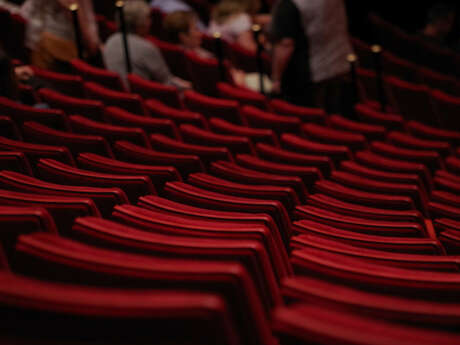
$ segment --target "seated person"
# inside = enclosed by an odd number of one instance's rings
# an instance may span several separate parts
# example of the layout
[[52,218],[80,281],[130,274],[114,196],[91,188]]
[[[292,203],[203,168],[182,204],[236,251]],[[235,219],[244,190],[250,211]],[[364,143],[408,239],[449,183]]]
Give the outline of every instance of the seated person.
[[[150,7],[143,0],[134,0],[126,2],[123,10],[125,18],[132,69],[132,73],[138,75],[144,79],[156,81],[164,84],[173,85],[183,89],[191,88],[191,83],[181,79],[172,75],[159,49],[151,42],[145,38],[149,34],[149,30],[151,22],[150,15]],[[122,34],[118,32],[109,37],[104,47],[103,54],[106,67],[110,70],[118,73],[125,81],[127,74]]]
[[429,9],[428,14],[427,22],[425,26],[420,33],[420,37],[429,42],[443,46],[448,47],[447,37],[453,28],[456,14],[454,6],[447,3],[438,2]]
[[195,12],[191,11],[175,11],[166,16],[163,21],[163,27],[168,41],[183,47],[184,49],[192,51],[202,58],[212,58],[214,57],[212,53],[206,50],[201,47],[202,41],[202,33],[198,27],[198,18]]
[[[178,11],[193,11],[192,7],[184,1],[180,0],[152,0],[150,3],[151,7],[157,9],[166,14]],[[197,18],[197,26],[200,31],[205,31],[206,27],[204,23]]]
[[257,47],[251,28],[254,23],[252,16],[256,14],[260,8],[260,0],[249,0],[245,1],[237,0],[223,0],[215,6],[211,14],[211,20],[208,32],[212,35],[217,32],[221,33],[222,38],[231,43],[237,43],[249,51],[254,52],[256,51]]
[[[193,52],[203,58],[214,58],[215,56],[210,52],[201,47],[202,39],[202,33],[198,30],[197,23],[197,17],[195,13],[190,11],[176,11],[166,16],[163,22],[163,27],[170,42],[181,46],[185,49]],[[233,67],[230,67],[229,72],[235,84],[241,87],[247,87],[258,92],[259,89],[258,78],[259,77],[257,73],[246,73]],[[267,78],[263,78],[267,89],[271,88],[271,81]]]
[[96,21],[91,0],[26,0],[22,6],[21,13],[28,21],[27,35],[26,40],[28,47],[32,49],[31,60],[32,64],[41,68],[66,73],[70,72],[69,62],[73,59],[78,57],[78,52],[75,40],[75,35],[71,12],[69,10],[70,4],[76,4],[79,6],[78,19],[84,52],[89,59],[99,54],[100,45]]

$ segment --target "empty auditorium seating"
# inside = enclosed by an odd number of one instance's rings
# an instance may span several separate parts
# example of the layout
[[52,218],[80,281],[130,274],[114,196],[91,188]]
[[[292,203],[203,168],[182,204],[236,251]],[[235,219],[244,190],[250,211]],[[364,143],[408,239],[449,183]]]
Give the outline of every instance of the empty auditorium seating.
[[75,166],[75,161],[68,148],[64,146],[57,146],[43,145],[32,143],[28,143],[20,141],[12,140],[2,137],[0,137],[0,149],[4,151],[12,151],[21,152],[25,154],[34,169],[36,161],[41,158],[50,158],[61,161],[72,166]]
[[0,114],[8,116],[19,126],[28,121],[35,121],[57,129],[63,129],[65,130],[69,128],[68,119],[62,110],[54,109],[39,109],[26,105],[21,104],[7,98],[0,97]]
[[176,138],[180,138],[180,134],[177,127],[173,121],[166,118],[162,119],[144,116],[133,114],[123,109],[116,107],[106,107],[104,110],[103,116],[106,121],[115,125],[127,127],[141,127],[147,134],[160,133]]
[[[254,228],[262,228],[259,232],[265,240],[263,242],[267,249],[271,253],[270,257],[276,274],[279,279],[292,274],[292,269],[288,260],[287,253],[282,241],[280,232],[272,217],[265,213],[247,213],[215,210],[196,207],[152,195],[139,198],[138,206],[153,210],[165,212],[172,214],[184,216],[194,219],[221,221],[233,223],[233,229],[237,229],[237,225],[244,224],[254,226]],[[248,232],[245,230],[241,231],[235,231],[222,235],[230,238],[245,238]],[[203,232],[202,236],[208,236],[212,234],[208,233],[207,235]],[[219,236],[215,232],[214,236]],[[268,234],[265,229],[269,230]]]
[[298,133],[301,122],[299,118],[292,116],[285,116],[276,114],[261,110],[255,107],[251,106],[245,106],[240,109],[241,115],[251,127],[260,128],[267,128],[272,130],[279,134],[287,132],[290,133]]
[[156,117],[165,118],[173,120],[176,124],[187,123],[193,124],[204,128],[208,128],[208,124],[206,118],[201,114],[185,110],[176,109],[168,106],[159,101],[154,99],[151,99],[145,102],[145,106],[151,116]]
[[100,136],[106,139],[111,144],[118,140],[124,140],[132,142],[135,144],[150,148],[150,143],[146,134],[142,128],[138,127],[127,127],[104,123],[88,119],[82,116],[76,115],[71,115],[69,120],[72,130],[77,133]]
[[342,116],[338,115],[333,115],[327,119],[331,126],[340,130],[347,131],[364,135],[368,140],[375,140],[384,139],[386,132],[384,126],[365,124],[358,122],[350,120]]
[[90,135],[78,134],[57,130],[51,128],[33,121],[24,123],[23,128],[24,136],[27,140],[42,144],[51,145],[64,145],[75,155],[82,152],[88,152],[97,153],[109,157],[113,157],[113,154],[109,144],[104,137],[96,135]]
[[323,177],[320,170],[315,167],[300,165],[277,163],[258,158],[258,157],[245,154],[241,154],[236,157],[237,163],[244,167],[262,172],[270,171],[270,172],[281,175],[296,176],[301,177],[306,187],[311,190],[312,186],[317,180],[321,180]]
[[230,152],[234,154],[243,153],[251,154],[255,153],[252,143],[249,139],[243,136],[230,135],[220,134],[188,124],[181,124],[180,129],[184,141],[194,144],[208,146],[223,146],[228,148]]
[[334,165],[332,161],[329,157],[325,156],[317,155],[309,155],[295,152],[283,149],[268,144],[260,143],[256,145],[257,154],[262,158],[269,160],[273,162],[279,162],[289,164],[309,166],[318,168],[324,176],[329,176],[330,172],[334,169]]
[[448,95],[441,91],[437,90],[432,90],[431,95],[434,105],[434,109],[437,116],[443,128],[450,130],[460,131],[460,123],[457,117],[460,110],[460,97],[456,97]]
[[317,221],[323,224],[343,229],[372,235],[389,236],[395,237],[399,236],[404,237],[422,237],[425,235],[423,227],[419,223],[387,221],[381,221],[357,217],[347,216],[333,212],[333,211],[321,209],[313,206],[304,205],[296,207],[295,215],[300,219],[307,219]]
[[352,159],[352,155],[350,149],[344,145],[340,145],[326,144],[315,141],[309,140],[293,134],[282,134],[281,137],[281,146],[288,149],[299,153],[321,155],[330,157],[337,165],[341,160]]
[[120,91],[125,91],[125,88],[118,74],[104,69],[92,66],[83,61],[78,59],[73,59],[71,63],[74,73],[82,77],[86,81],[90,81],[104,86],[110,89]]
[[1,116],[0,114],[0,136],[16,140],[22,138],[22,136],[16,124],[12,121],[10,117],[6,116]]
[[311,123],[302,125],[301,129],[303,134],[309,139],[314,140],[328,144],[342,145],[346,146],[352,150],[352,151],[360,149],[363,149],[367,147],[367,141],[364,135],[357,133],[353,133],[349,131],[345,130],[340,130],[334,129],[320,125]]
[[28,159],[23,152],[11,151],[0,151],[0,170],[8,170],[17,172],[32,176],[33,174],[32,169],[30,163]]
[[[304,220],[293,222],[293,231],[295,234],[308,235],[312,235],[327,239],[336,241],[338,244],[343,243],[358,247],[373,249],[383,251],[413,254],[418,254],[441,255],[445,254],[443,246],[436,240],[430,238],[414,237],[389,236],[371,235],[348,230],[341,229],[312,220]],[[302,236],[295,237],[299,243],[304,240]]]
[[[351,344],[355,345],[362,344],[376,345],[383,343],[389,343],[397,345],[408,344],[415,341],[422,345],[433,345],[441,342],[447,344],[454,344],[459,341],[456,335],[446,331],[425,330],[424,328],[403,326],[389,322],[362,316],[362,314],[346,312],[338,310],[331,310],[321,307],[304,304],[291,307],[278,308],[274,313],[273,330],[283,344],[290,345],[305,345],[311,343],[311,339],[315,338],[315,343],[323,345],[335,343]],[[332,322],[334,326],[333,330],[330,329]]]
[[169,182],[165,185],[164,194],[174,200],[204,207],[221,210],[244,211],[250,213],[266,213],[272,216],[276,222],[283,236],[285,243],[287,243],[291,230],[290,220],[286,210],[280,202],[272,200],[254,199],[232,196],[225,194],[208,191],[182,182]]
[[217,98],[212,97],[200,94],[194,91],[189,90],[184,93],[184,106],[191,111],[203,114],[208,119],[212,117],[220,118],[236,124],[242,123],[242,121],[238,107],[239,105],[237,101]]
[[52,89],[57,90],[61,93],[69,96],[76,97],[84,97],[84,92],[83,81],[82,77],[75,75],[71,75],[59,73],[35,67],[33,67],[34,72],[36,77],[46,82]]
[[272,129],[267,129],[253,128],[234,124],[220,118],[214,117],[210,119],[209,124],[212,130],[225,134],[236,135],[244,136],[250,138],[254,142],[264,142],[275,145],[275,146],[279,146],[278,138]]
[[61,184],[55,184],[44,181],[17,173],[6,171],[0,171],[0,184],[1,188],[15,191],[19,191],[27,193],[34,193],[48,195],[65,196],[87,198],[91,198],[94,202],[103,216],[108,217],[111,213],[114,206],[120,204],[129,203],[127,196],[121,189],[116,187],[108,188],[92,187],[76,186],[72,186]]
[[171,166],[150,165],[129,163],[89,153],[83,153],[78,156],[77,161],[80,168],[107,173],[113,173],[129,175],[148,175],[158,190],[161,190],[163,184],[169,181],[181,181],[181,176],[175,167]]
[[[28,278],[0,271],[1,318],[4,320],[0,340],[5,343],[13,341],[37,345],[44,339],[61,344],[82,343],[89,339],[93,342],[110,342],[129,337],[131,344],[141,344],[147,342],[161,343],[171,341],[177,344],[187,343],[213,345],[221,344],[230,345],[240,344],[239,331],[232,319],[229,305],[220,294],[188,291],[181,288],[173,289],[153,289],[135,290],[98,287],[85,287],[75,284],[63,284]],[[209,328],[205,333],[202,328]]]
[[203,173],[190,174],[187,180],[188,183],[209,190],[233,195],[259,199],[279,200],[289,212],[296,206],[300,204],[300,202],[296,194],[292,188],[287,187],[264,185],[255,186],[253,185],[237,183],[223,179],[215,177],[211,175]]
[[65,95],[53,90],[43,88],[39,90],[38,94],[41,100],[46,103],[53,108],[58,109],[62,109],[69,115],[77,114],[83,116],[87,117],[91,119],[98,120],[102,119],[103,108],[103,104],[99,101],[83,99]]
[[173,166],[180,172],[182,177],[186,177],[189,173],[196,172],[203,172],[205,168],[199,156],[195,155],[170,153],[149,149],[123,141],[119,141],[115,143],[114,148],[115,154],[118,159],[129,162],[134,163],[157,165],[168,165]]
[[389,129],[394,128],[401,128],[403,125],[403,118],[399,115],[395,114],[391,114],[378,111],[367,105],[363,104],[357,104],[354,109],[357,116],[361,121],[368,123],[380,125],[384,126]]
[[283,282],[282,291],[283,295],[293,303],[301,302],[322,305],[334,310],[347,310],[359,313],[365,312],[368,315],[378,318],[390,321],[418,326],[422,325],[427,328],[451,330],[455,322],[458,306],[456,303],[446,304],[416,299],[412,299],[389,295],[363,291],[356,288],[351,288],[339,283],[332,283],[316,278],[303,276],[288,279]]
[[269,102],[269,107],[276,113],[282,115],[291,116],[295,116],[304,122],[316,122],[321,123],[325,121],[326,115],[325,110],[318,108],[312,108],[297,106],[289,103],[280,99],[274,99]]
[[297,176],[292,176],[263,172],[257,170],[249,169],[234,163],[223,161],[212,162],[210,169],[212,173],[227,179],[243,183],[249,183],[259,185],[268,185],[289,186],[293,188],[298,195],[300,202],[304,201],[308,193],[305,185],[302,179]]
[[171,233],[167,234],[143,231],[135,228],[99,218],[86,217],[77,219],[72,230],[72,235],[87,243],[107,248],[142,254],[188,259],[211,259],[215,261],[229,261],[240,262],[249,272],[253,277],[258,291],[262,298],[262,302],[266,307],[267,313],[272,307],[282,304],[281,296],[268,255],[264,247],[254,240],[213,239],[187,236],[178,236]]
[[267,101],[265,97],[261,94],[257,92],[252,91],[248,89],[237,87],[225,82],[221,82],[217,84],[217,88],[219,96],[225,99],[230,99],[238,101],[242,105],[252,106],[258,108],[262,110],[266,109],[267,105]]
[[85,82],[84,86],[87,97],[94,100],[98,100],[103,102],[107,106],[114,106],[119,107],[133,113],[141,115],[145,115],[147,112],[144,106],[142,98],[137,94],[120,91],[112,90],[93,82]]
[[101,215],[93,200],[87,197],[74,197],[51,195],[46,195],[34,193],[26,193],[2,189],[0,192],[0,205],[9,206],[22,206],[43,207],[50,213],[54,220],[60,233],[66,233],[72,225],[75,218],[82,216],[91,216],[100,217]]
[[167,105],[178,109],[182,109],[182,101],[181,101],[178,89],[174,86],[166,85],[156,82],[144,79],[134,74],[130,74],[127,78],[130,86],[130,91],[134,93],[138,94],[145,99],[149,99],[152,98],[160,100]]
[[79,186],[110,187],[120,187],[126,194],[131,202],[135,203],[140,196],[148,194],[156,194],[155,189],[149,177],[145,175],[129,175],[109,174],[96,172],[75,168],[50,159],[41,159],[37,166],[39,172],[39,176],[48,181],[60,184],[69,184]]
[[199,156],[203,163],[208,164],[213,161],[221,159],[226,160],[233,161],[233,157],[230,152],[226,147],[222,146],[208,146],[184,143],[174,139],[165,136],[160,134],[152,134],[150,137],[153,148],[162,151],[167,152],[171,152],[181,154],[194,155]]
[[[110,287],[137,287],[143,289],[162,286],[171,289],[183,289],[217,293],[225,299],[232,311],[233,318],[240,329],[240,334],[247,343],[258,344],[269,344],[273,342],[263,309],[252,278],[247,271],[241,264],[232,262],[214,262],[198,260],[194,260],[193,265],[189,265],[187,260],[175,259],[170,259],[111,251],[92,247],[58,237],[28,235],[20,237],[16,246],[18,256],[15,267],[15,271],[32,276],[73,283],[87,284]],[[32,262],[36,269],[31,270]]]

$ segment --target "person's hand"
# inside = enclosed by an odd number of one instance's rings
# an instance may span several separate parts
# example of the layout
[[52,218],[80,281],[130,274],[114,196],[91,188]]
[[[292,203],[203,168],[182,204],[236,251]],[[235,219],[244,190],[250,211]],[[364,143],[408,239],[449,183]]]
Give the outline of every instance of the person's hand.
[[14,69],[17,80],[22,81],[26,81],[30,79],[30,78],[34,76],[34,73],[31,67],[29,66],[19,66]]
[[271,93],[275,95],[277,95],[281,94],[281,82],[279,81],[272,81],[272,88]]

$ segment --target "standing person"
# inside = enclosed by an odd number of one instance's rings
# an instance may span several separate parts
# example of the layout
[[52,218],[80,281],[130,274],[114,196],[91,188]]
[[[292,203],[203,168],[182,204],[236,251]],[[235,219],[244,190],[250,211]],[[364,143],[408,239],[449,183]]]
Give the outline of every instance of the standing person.
[[[129,48],[132,67],[132,73],[140,76],[145,79],[176,86],[180,88],[191,88],[191,83],[188,82],[172,75],[159,50],[153,43],[146,39],[149,33],[151,23],[149,6],[144,0],[132,0],[125,3],[123,10],[126,24],[128,46]],[[106,67],[110,70],[117,72],[126,81],[127,74],[125,56],[123,45],[123,38],[122,33],[118,32],[109,37],[106,43],[103,51],[103,55]]]
[[60,72],[68,70],[67,63],[73,59],[78,57],[78,53],[75,38],[75,32],[73,24],[72,15],[68,7],[72,4],[79,5],[78,18],[82,39],[86,53],[89,57],[98,54],[100,45],[96,21],[91,0],[27,0],[23,5],[21,14],[33,24],[33,27],[29,28],[27,33],[29,46],[32,50],[31,60],[33,65],[42,68]]
[[273,64],[272,69],[273,91],[279,93],[288,101],[298,105],[320,107],[331,113],[340,112],[342,99],[342,90],[350,68],[346,58],[352,51],[348,33],[346,12],[343,0],[280,0],[274,8],[272,18],[271,35],[274,42],[273,49]]

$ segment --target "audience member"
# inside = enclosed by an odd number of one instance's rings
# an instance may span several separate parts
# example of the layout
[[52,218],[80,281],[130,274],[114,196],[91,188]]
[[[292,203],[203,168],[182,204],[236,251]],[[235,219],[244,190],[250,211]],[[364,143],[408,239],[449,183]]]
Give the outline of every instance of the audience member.
[[455,20],[456,14],[456,10],[454,6],[448,3],[438,2],[431,7],[428,12],[426,25],[425,26],[420,33],[420,37],[431,43],[434,43],[446,47],[448,47],[447,37],[453,28]]
[[[214,58],[215,56],[210,52],[201,47],[202,39],[202,34],[197,27],[197,17],[195,13],[190,11],[177,11],[166,16],[163,22],[164,29],[170,42],[180,45],[185,49],[193,52],[203,58]],[[246,87],[256,91],[259,91],[260,86],[258,82],[259,75],[256,73],[246,73],[243,71],[235,68],[229,63],[227,64],[231,76],[235,84],[241,87]],[[267,76],[264,80],[266,88],[266,90],[271,90],[271,82]]]
[[347,19],[343,0],[280,0],[274,8],[272,22],[271,33],[274,43],[272,76],[274,92],[279,92],[288,101],[298,105],[322,107],[329,112],[340,112],[343,87],[349,72],[349,65],[346,59],[347,55],[352,52],[347,27]]
[[78,57],[78,53],[75,38],[75,33],[69,6],[75,3],[79,6],[78,15],[78,19],[84,47],[88,56],[96,55],[99,51],[100,45],[96,21],[91,0],[27,0],[23,5],[21,13],[33,25],[27,32],[29,43],[32,44],[32,53],[31,60],[33,65],[50,70],[61,71],[65,71],[68,67],[67,63],[71,60]]
[[[145,79],[156,81],[166,84],[174,85],[180,88],[191,88],[190,83],[172,75],[159,50],[153,43],[146,39],[149,32],[151,22],[150,15],[150,7],[142,0],[127,1],[124,7],[124,12],[126,27],[128,34],[128,45],[130,53],[133,74],[137,74]],[[122,34],[118,32],[109,37],[105,45],[103,52],[105,63],[107,68],[118,73],[125,79],[127,74]]]
[[215,6],[211,14],[211,21],[209,27],[209,33],[212,34],[219,32],[224,39],[231,43],[237,43],[248,50],[254,52],[256,51],[257,47],[251,28],[254,22],[251,16],[256,14],[260,8],[260,0],[249,0],[245,1],[239,0],[223,0]]
[[[193,10],[191,6],[185,2],[181,0],[152,0],[150,4],[152,8],[155,8],[166,14],[172,13],[178,11],[184,11],[188,12]],[[206,26],[197,16],[197,28],[202,31],[206,31]]]
[[202,41],[202,33],[198,28],[198,17],[194,11],[175,11],[166,16],[163,21],[163,27],[169,42],[182,46],[185,50],[191,50],[201,57],[206,58],[214,57],[213,54],[201,47]]

